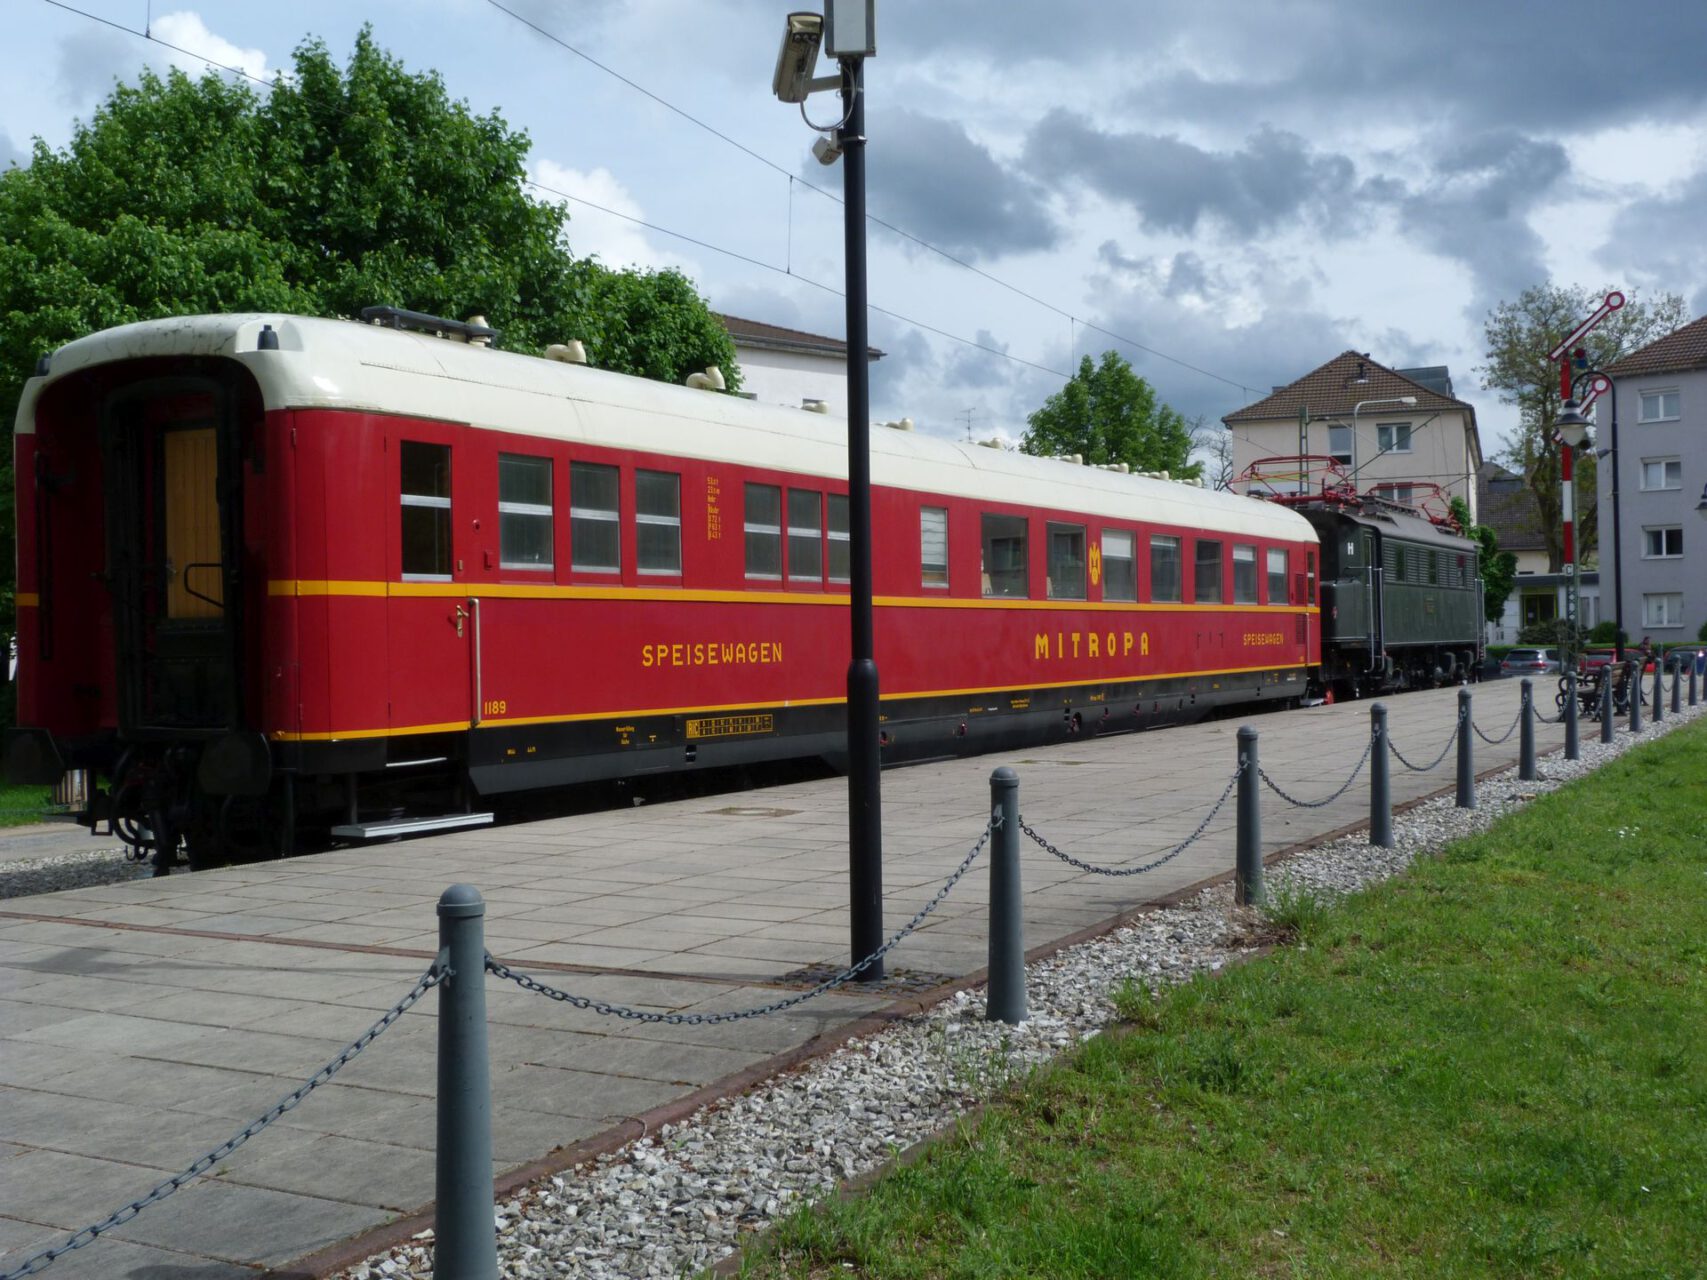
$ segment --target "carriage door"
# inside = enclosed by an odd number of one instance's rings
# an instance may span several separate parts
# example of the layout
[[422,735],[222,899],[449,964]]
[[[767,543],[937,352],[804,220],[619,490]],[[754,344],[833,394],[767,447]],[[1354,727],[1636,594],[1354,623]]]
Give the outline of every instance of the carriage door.
[[237,577],[232,553],[239,524],[230,398],[224,388],[207,379],[180,378],[155,381],[119,392],[109,403],[104,435],[109,477],[108,558],[118,656],[121,724],[128,730],[200,730],[224,728],[236,721]]

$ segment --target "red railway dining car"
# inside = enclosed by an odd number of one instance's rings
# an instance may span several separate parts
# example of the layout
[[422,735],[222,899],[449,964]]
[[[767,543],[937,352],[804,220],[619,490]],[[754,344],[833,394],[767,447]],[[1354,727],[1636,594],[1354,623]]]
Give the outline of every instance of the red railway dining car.
[[[482,797],[586,781],[839,752],[844,742],[848,547],[845,427],[818,414],[491,349],[480,331],[442,321],[435,332],[277,315],[231,315],[131,324],[67,344],[26,385],[17,424],[20,724],[6,742],[9,776],[40,781],[83,767],[105,781],[91,812],[168,863],[182,840],[194,865],[238,849],[287,851],[300,830],[351,838],[479,821]],[[872,444],[875,606],[885,761],[940,757],[1198,718],[1225,704],[1300,698],[1319,659],[1315,533],[1297,513],[1246,497],[898,431],[878,431]]]

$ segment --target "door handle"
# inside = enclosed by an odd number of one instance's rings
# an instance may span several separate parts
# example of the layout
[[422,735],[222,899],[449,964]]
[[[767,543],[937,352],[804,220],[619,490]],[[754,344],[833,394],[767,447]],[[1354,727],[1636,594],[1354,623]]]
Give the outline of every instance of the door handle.
[[464,633],[464,622],[471,615],[460,603],[454,607],[454,619],[457,637],[462,637]]

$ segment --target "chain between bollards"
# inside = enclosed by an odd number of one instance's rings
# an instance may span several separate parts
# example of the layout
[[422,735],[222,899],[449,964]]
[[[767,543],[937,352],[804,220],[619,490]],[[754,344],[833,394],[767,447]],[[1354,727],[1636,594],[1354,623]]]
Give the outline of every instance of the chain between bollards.
[[1006,766],[995,769],[990,778],[992,843],[988,935],[988,976],[986,1014],[987,1020],[1018,1024],[1027,1018],[1027,997],[1020,875],[1018,777],[1014,770]]
[[491,1099],[485,992],[484,902],[475,887],[459,883],[445,890],[438,902],[441,946],[453,975],[441,984],[439,1013],[436,1190],[433,1273],[448,1280],[498,1280],[491,1133]]
[[1533,698],[1533,685],[1531,679],[1525,678],[1521,681],[1519,778],[1524,781],[1534,781],[1538,777],[1536,759]]
[[1258,732],[1246,724],[1237,731],[1239,772],[1237,786],[1235,901],[1238,905],[1260,905],[1266,901],[1261,850],[1260,792]]
[[1472,694],[1468,688],[1460,688],[1458,692],[1458,705],[1456,800],[1456,808],[1474,809],[1476,805],[1474,777],[1474,748],[1472,728]]
[[1370,845],[1391,849],[1394,845],[1390,777],[1390,764],[1387,734],[1387,709],[1384,704],[1377,702],[1371,706],[1371,734],[1372,740],[1370,806]]

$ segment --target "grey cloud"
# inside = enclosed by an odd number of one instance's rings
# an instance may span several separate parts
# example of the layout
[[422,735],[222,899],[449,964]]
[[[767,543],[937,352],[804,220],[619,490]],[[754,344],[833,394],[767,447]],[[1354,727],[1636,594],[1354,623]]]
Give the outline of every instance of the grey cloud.
[[[1061,234],[1045,203],[1045,193],[1027,179],[1010,171],[956,123],[903,110],[872,113],[868,134],[883,141],[869,151],[867,211],[936,246],[966,258],[987,260],[1005,254],[1050,249],[1058,243]],[[825,172],[816,165],[803,171],[810,181],[823,182]],[[841,166],[836,165],[834,181],[840,182]]]
[[1315,152],[1297,135],[1264,127],[1255,132],[1238,151],[1214,152],[1172,136],[1144,133],[1113,133],[1100,130],[1082,117],[1058,109],[1043,117],[1026,140],[1025,165],[1041,178],[1061,182],[1078,182],[1109,198],[1132,205],[1146,229],[1190,234],[1204,221],[1214,219],[1241,236],[1251,236],[1308,215],[1339,227],[1345,220],[1344,210],[1356,189],[1356,168],[1345,156]]
[[58,81],[59,96],[64,103],[74,108],[89,106],[104,98],[113,89],[115,80],[133,78],[142,64],[135,41],[121,33],[103,28],[94,28],[77,32],[61,41]]
[[31,158],[30,153],[14,144],[6,130],[0,130],[0,172],[12,166],[24,167],[28,165]]
[[1005,386],[1011,383],[1016,365],[1004,358],[1011,345],[999,340],[988,329],[980,329],[972,336],[976,346],[955,343],[946,360],[942,376],[943,386],[955,388],[990,388],[993,384]]
[[1635,282],[1653,289],[1679,292],[1688,298],[1693,315],[1707,314],[1707,244],[1702,237],[1703,211],[1707,209],[1707,168],[1696,172],[1673,194],[1634,201],[1622,209],[1612,224],[1608,240],[1598,249],[1597,258],[1616,272],[1628,272]]

